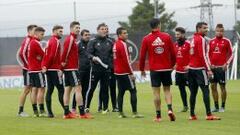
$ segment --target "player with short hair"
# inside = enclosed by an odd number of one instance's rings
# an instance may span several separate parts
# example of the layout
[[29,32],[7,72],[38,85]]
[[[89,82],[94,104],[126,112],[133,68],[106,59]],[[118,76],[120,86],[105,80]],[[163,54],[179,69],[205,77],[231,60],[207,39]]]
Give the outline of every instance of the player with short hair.
[[133,73],[133,71],[131,65],[129,53],[127,43],[126,45],[126,41],[128,38],[128,34],[126,29],[122,27],[118,28],[116,33],[117,33],[118,38],[115,43],[113,47],[113,55],[114,73],[116,76],[118,87],[118,100],[119,114],[119,118],[126,118],[126,116],[123,111],[123,103],[124,97],[126,90],[129,90],[130,94],[130,99],[132,110],[133,116],[131,117],[136,118],[142,118],[143,116],[138,114],[137,109],[137,91],[135,83],[135,79],[136,79]]
[[203,22],[198,22],[196,25],[196,32],[193,36],[193,38],[191,42],[190,52],[189,71],[189,86],[191,94],[190,95],[190,115],[189,120],[197,120],[197,115],[196,117],[195,111],[196,99],[198,91],[198,87],[200,87],[202,91],[203,95],[203,100],[205,105],[206,113],[206,120],[220,120],[220,118],[216,116],[212,115],[210,108],[209,86],[209,84],[208,78],[211,78],[213,74],[211,70],[207,56],[207,49],[208,45],[205,38],[203,38],[207,35],[208,29],[208,27],[207,23]]
[[86,119],[92,118],[92,116],[88,115],[85,114],[82,98],[82,91],[78,69],[79,64],[78,55],[78,47],[76,41],[78,34],[79,36],[80,28],[80,23],[76,21],[73,21],[70,25],[70,29],[71,33],[65,39],[64,43],[64,47],[62,55],[61,63],[63,67],[64,73],[64,81],[65,85],[64,98],[64,114],[63,118],[65,119],[69,119],[76,118],[76,115],[69,111],[69,104],[70,96],[72,89],[74,89],[76,94],[76,102],[80,113],[79,118]]
[[63,101],[64,89],[62,75],[61,56],[61,47],[60,40],[63,35],[63,27],[59,25],[55,25],[52,30],[52,35],[50,39],[48,40],[47,45],[42,63],[42,68],[45,73],[46,73],[47,79],[47,84],[46,103],[48,112],[48,116],[49,118],[53,118],[54,116],[51,105],[52,103],[52,94],[55,86],[57,87],[58,93],[58,99],[62,107],[64,107]]
[[[215,108],[211,111],[214,112],[224,112],[227,95],[226,86],[226,69],[227,71],[229,65],[233,58],[232,47],[231,41],[228,38],[224,37],[224,28],[223,24],[217,24],[215,30],[216,36],[212,39],[210,40],[209,47],[209,53],[208,53],[210,61],[211,68],[213,72],[213,77],[210,81],[211,83],[212,94],[214,101]],[[222,101],[221,108],[219,108],[218,99],[217,83],[219,83],[221,91],[221,95]]]
[[28,114],[24,112],[24,107],[25,101],[27,96],[31,90],[30,77],[28,71],[28,47],[30,42],[33,38],[35,29],[37,26],[38,25],[32,24],[28,26],[27,25],[27,30],[28,34],[23,40],[21,45],[17,53],[17,60],[19,64],[22,68],[23,77],[24,83],[24,89],[21,94],[19,100],[19,107],[18,116],[22,117],[26,117],[30,116]]
[[156,122],[160,122],[161,120],[161,111],[160,90],[160,86],[163,85],[163,89],[165,96],[165,100],[167,104],[168,110],[168,115],[170,119],[170,121],[175,121],[175,116],[173,112],[172,105],[172,95],[170,91],[170,87],[172,84],[171,73],[175,64],[176,59],[175,55],[174,46],[172,42],[171,36],[169,34],[162,32],[160,32],[160,20],[158,19],[152,19],[150,22],[150,26],[152,30],[152,32],[144,37],[142,41],[141,49],[140,54],[140,61],[139,63],[141,74],[144,78],[146,76],[145,69],[145,62],[146,56],[148,53],[149,66],[150,70],[151,84],[154,96],[154,101],[156,112],[156,116],[154,120]]
[[176,41],[175,45],[176,61],[175,68],[176,72],[175,79],[176,85],[178,86],[180,93],[183,105],[183,109],[179,112],[187,112],[188,109],[187,94],[186,90],[186,86],[188,86],[188,76],[187,67],[189,62],[189,58],[190,42],[186,40],[185,35],[185,29],[181,27],[177,27],[175,30],[175,36],[177,41]]
[[[44,107],[44,103],[45,85],[45,77],[43,73],[42,72],[41,63],[43,59],[44,53],[40,41],[43,39],[45,30],[41,27],[36,27],[34,34],[34,36],[29,45],[28,50],[28,66],[29,70],[30,80],[32,87],[31,97],[34,114],[34,118],[35,117],[41,116],[39,117],[46,116],[46,115]],[[37,104],[39,105],[40,113],[38,111]]]

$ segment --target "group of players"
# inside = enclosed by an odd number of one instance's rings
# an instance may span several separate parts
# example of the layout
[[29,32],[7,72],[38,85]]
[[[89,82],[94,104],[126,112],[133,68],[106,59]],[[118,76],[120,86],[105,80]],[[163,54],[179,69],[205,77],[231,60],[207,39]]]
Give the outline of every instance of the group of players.
[[[30,25],[27,27],[28,35],[24,40],[17,54],[18,60],[23,69],[24,83],[24,90],[20,96],[18,116],[25,117],[29,116],[24,111],[24,104],[27,96],[30,92],[33,111],[35,117],[44,116],[53,118],[54,116],[51,105],[51,98],[55,86],[57,88],[59,101],[64,111],[63,119],[71,119],[75,118],[88,119],[92,119],[93,117],[90,112],[90,106],[93,95],[99,81],[100,84],[98,111],[106,115],[109,111],[108,105],[109,95],[109,89],[110,89],[113,112],[119,112],[119,118],[127,118],[123,111],[123,100],[125,91],[129,90],[133,118],[144,118],[137,112],[137,91],[127,43],[128,35],[127,30],[120,26],[116,31],[117,36],[116,40],[108,36],[108,26],[104,23],[98,25],[97,30],[97,34],[94,38],[90,40],[90,32],[84,28],[80,33],[80,23],[75,21],[70,24],[70,34],[64,38],[63,49],[61,45],[60,40],[63,35],[63,27],[59,25],[54,26],[52,30],[52,36],[48,41],[45,49],[42,48],[40,41],[43,40],[45,29],[36,25]],[[160,31],[160,19],[153,19],[150,21],[151,33],[143,38],[140,50],[139,66],[142,77],[146,77],[145,68],[145,62],[147,54],[148,58],[151,82],[154,96],[154,103],[156,110],[155,122],[161,122],[161,114],[160,89],[162,84],[168,109],[168,115],[171,122],[176,120],[172,107],[172,96],[170,90],[172,83],[171,72],[176,69],[176,83],[179,87],[180,93],[184,105],[182,112],[188,111],[187,95],[185,86],[188,86],[190,90],[190,120],[198,120],[195,111],[196,98],[199,86],[203,93],[203,98],[206,110],[206,120],[220,120],[219,117],[212,115],[212,112],[224,111],[226,98],[226,71],[232,59],[232,49],[231,43],[227,38],[223,37],[224,29],[222,24],[216,25],[216,37],[212,39],[208,42],[205,38],[208,31],[208,27],[206,23],[202,22],[197,23],[196,27],[196,31],[190,43],[185,37],[185,29],[181,27],[175,28],[176,43],[173,43],[170,35]],[[213,97],[214,97],[215,109],[211,111],[210,106],[209,83],[210,78]],[[222,92],[222,105],[219,109],[218,100],[217,83],[220,84]],[[74,91],[72,109],[71,112],[69,108],[70,97],[73,89]],[[44,97],[46,101],[47,113],[44,108]],[[116,99],[116,81],[118,88],[118,94]],[[79,35],[81,35],[81,39],[78,44],[77,40]],[[45,97],[45,87],[47,83],[47,92]],[[79,113],[75,110],[77,106]],[[47,81],[45,82],[45,75]]]
[[[156,118],[153,120],[157,122],[161,121],[160,87],[162,84],[168,109],[168,114],[171,121],[175,121],[176,118],[172,110],[172,96],[170,92],[170,85],[172,84],[171,73],[174,68],[176,71],[176,85],[178,85],[183,103],[183,108],[182,112],[188,111],[187,96],[185,87],[188,86],[190,90],[190,115],[189,120],[198,120],[195,111],[196,98],[199,86],[201,88],[206,111],[206,120],[220,120],[221,118],[212,114],[212,112],[224,112],[226,99],[226,71],[233,57],[232,52],[232,46],[230,40],[224,37],[224,28],[222,24],[217,24],[216,29],[216,37],[207,42],[206,36],[208,31],[208,25],[204,22],[198,22],[196,25],[196,31],[190,41],[186,40],[185,35],[185,29],[181,27],[177,27],[175,30],[175,36],[177,40],[175,44],[173,44],[169,35],[160,31],[160,23],[158,19],[154,19],[149,23],[152,29],[151,33],[143,38],[140,55],[140,69],[142,76],[147,76],[144,70],[146,54],[148,54],[151,83],[154,96],[154,102],[156,110]],[[211,82],[212,93],[214,100],[215,107],[212,111],[210,108],[209,81]],[[221,108],[219,108],[218,101],[217,83],[219,83],[222,91],[222,103]]]

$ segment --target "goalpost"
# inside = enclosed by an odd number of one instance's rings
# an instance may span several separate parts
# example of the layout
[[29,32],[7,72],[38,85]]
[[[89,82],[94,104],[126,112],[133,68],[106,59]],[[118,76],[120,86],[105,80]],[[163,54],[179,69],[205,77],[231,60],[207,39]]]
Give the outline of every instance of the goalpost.
[[236,33],[237,37],[237,41],[235,43],[233,47],[233,56],[232,67],[230,75],[230,78],[228,79],[233,80],[237,80],[237,76],[238,70],[237,66],[238,64],[238,48],[240,37],[239,33],[237,31]]

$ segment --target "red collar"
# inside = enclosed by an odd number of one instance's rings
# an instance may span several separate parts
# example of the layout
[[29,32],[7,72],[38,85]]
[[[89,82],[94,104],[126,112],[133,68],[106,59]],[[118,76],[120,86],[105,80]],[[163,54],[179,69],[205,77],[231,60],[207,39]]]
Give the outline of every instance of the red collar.
[[72,32],[69,34],[75,38],[77,38],[77,35]]
[[59,36],[55,35],[52,35],[52,37],[59,39]]
[[218,36],[214,37],[218,40],[222,40],[223,39],[223,35],[222,37],[216,37]]
[[158,33],[160,33],[160,30],[155,30],[157,31],[152,31],[153,34]]
[[125,42],[125,40],[121,39],[123,38],[118,37],[118,40]]
[[195,35],[202,36],[203,38],[203,34],[198,32],[197,32],[193,34]]
[[33,38],[33,36],[27,35],[28,38]]
[[34,39],[38,41],[40,41],[40,39],[34,36],[35,37],[31,37]]

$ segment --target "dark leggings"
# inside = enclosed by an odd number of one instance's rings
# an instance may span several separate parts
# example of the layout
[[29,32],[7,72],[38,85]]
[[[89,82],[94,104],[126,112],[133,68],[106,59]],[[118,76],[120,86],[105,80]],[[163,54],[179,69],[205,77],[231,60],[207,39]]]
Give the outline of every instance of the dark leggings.
[[54,86],[56,86],[58,91],[58,99],[62,107],[64,107],[63,99],[64,91],[64,87],[62,83],[61,84],[56,82],[58,79],[57,72],[47,72],[47,90],[46,97],[45,97],[48,113],[52,113],[52,106],[51,108],[52,100],[52,94],[54,90]]
[[91,101],[93,97],[94,92],[97,86],[98,82],[100,82],[100,94],[102,91],[103,106],[103,110],[107,110],[108,108],[108,104],[109,96],[108,92],[109,80],[109,72],[92,72],[92,74],[94,77],[95,78],[91,78],[91,82],[89,82],[90,84],[87,93],[86,91],[85,107],[86,108],[90,108]]
[[[198,85],[190,85],[190,92],[191,90],[190,99],[190,112],[191,116],[195,115],[194,109],[195,110],[196,99],[198,91]],[[203,95],[203,99],[205,106],[207,116],[208,115],[210,115],[211,114],[210,105],[209,93],[209,89],[208,85],[200,85],[201,90],[202,90]]]
[[[135,88],[129,90],[130,92],[130,99],[132,110],[132,112],[137,112],[137,94],[136,87],[133,87]],[[118,87],[119,90],[118,95],[118,102],[119,112],[123,112],[123,104],[125,92],[127,90],[120,88],[122,87]]]
[[[112,72],[109,80],[109,84],[110,96],[112,104],[112,108],[115,109],[117,108],[117,104],[116,89],[116,78],[114,74]],[[103,101],[103,94],[105,93],[101,92],[101,94],[99,91],[99,102],[98,109],[100,110],[102,109]]]
[[179,85],[178,87],[180,91],[181,98],[183,103],[183,106],[186,107],[188,106],[187,100],[187,96],[186,87],[185,85]]

